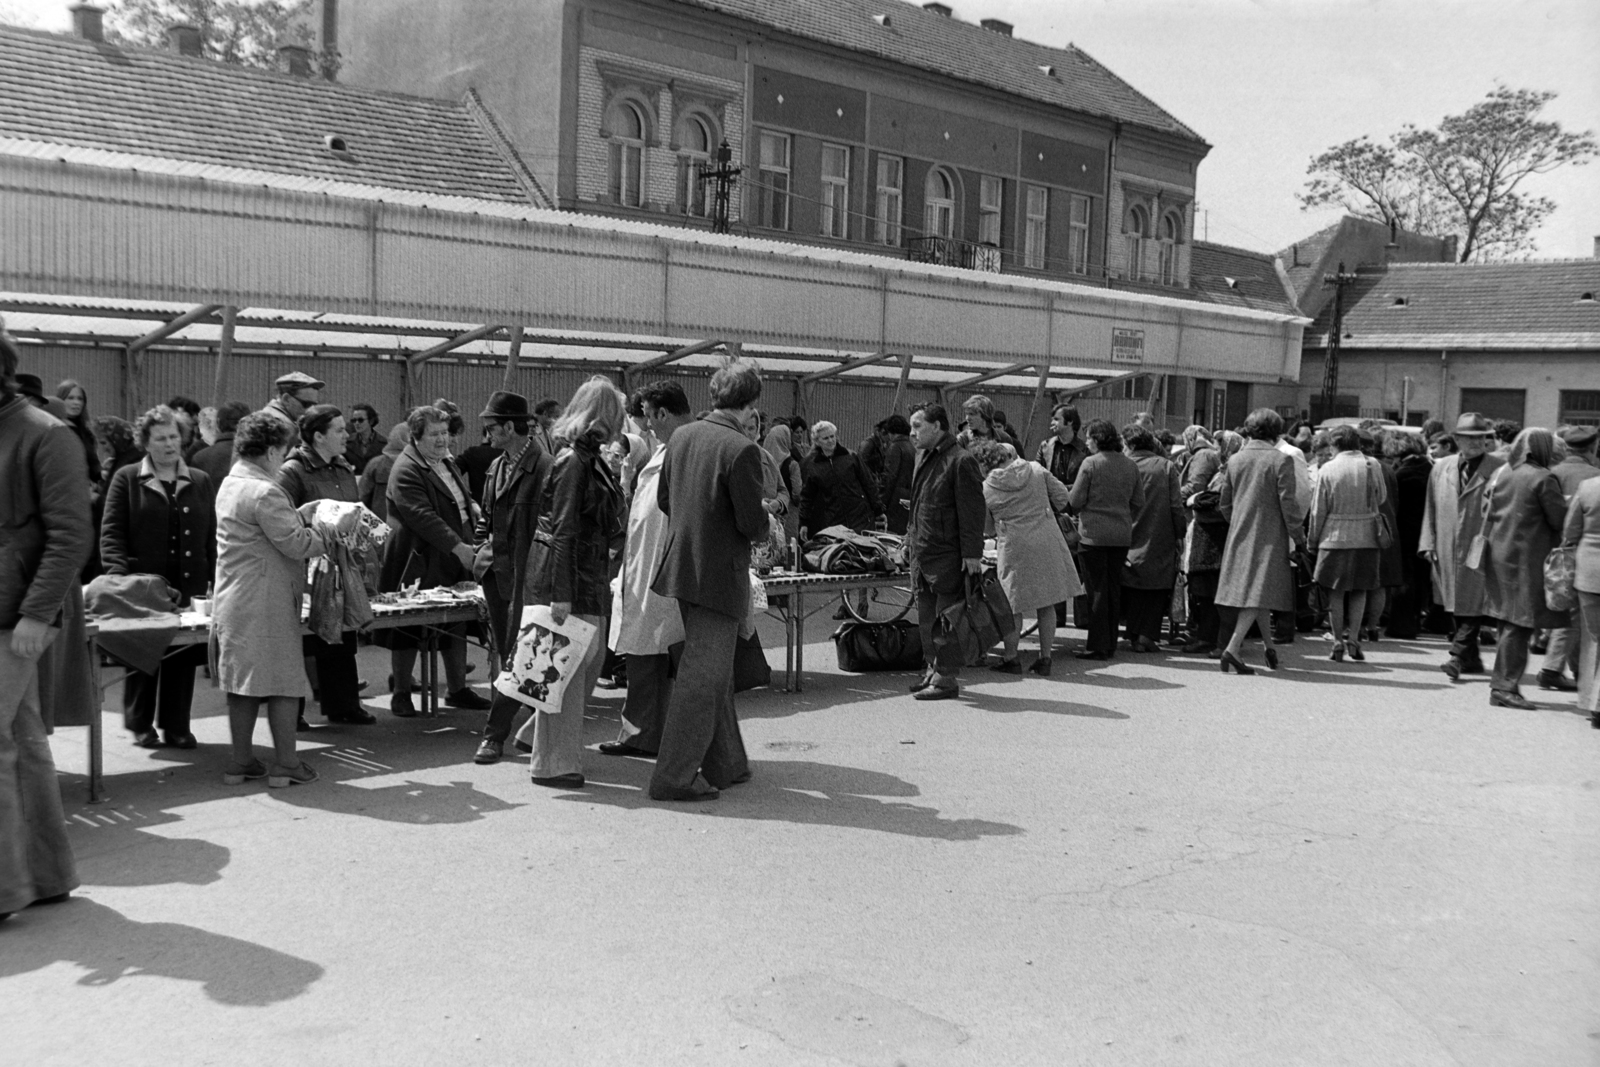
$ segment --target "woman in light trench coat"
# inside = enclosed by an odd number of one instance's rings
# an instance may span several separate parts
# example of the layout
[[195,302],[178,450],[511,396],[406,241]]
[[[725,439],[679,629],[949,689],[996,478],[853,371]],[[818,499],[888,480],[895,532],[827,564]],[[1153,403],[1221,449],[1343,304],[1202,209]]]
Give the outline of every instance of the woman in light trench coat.
[[[232,760],[223,777],[228,785],[265,777],[270,788],[313,782],[318,773],[296,753],[296,723],[300,699],[311,696],[302,656],[301,606],[306,559],[324,554],[323,541],[296,512],[275,479],[294,435],[293,427],[273,415],[253,414],[240,421],[235,434],[235,462],[216,497],[218,553],[212,623],[217,658],[214,674],[227,699],[233,750]],[[269,769],[253,756],[252,737],[262,700],[266,701],[276,760]]]

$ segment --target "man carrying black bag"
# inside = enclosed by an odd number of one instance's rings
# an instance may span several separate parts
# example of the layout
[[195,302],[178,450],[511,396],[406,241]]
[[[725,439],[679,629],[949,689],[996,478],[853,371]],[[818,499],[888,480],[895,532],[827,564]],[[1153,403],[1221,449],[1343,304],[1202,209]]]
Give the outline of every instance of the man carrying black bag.
[[975,459],[962,448],[950,431],[947,412],[935,403],[911,414],[911,439],[919,450],[912,481],[906,542],[927,669],[912,690],[917,700],[955,699],[959,694],[957,681],[964,655],[945,612],[964,602],[965,576],[981,574],[983,537],[986,512],[982,488],[983,479]]

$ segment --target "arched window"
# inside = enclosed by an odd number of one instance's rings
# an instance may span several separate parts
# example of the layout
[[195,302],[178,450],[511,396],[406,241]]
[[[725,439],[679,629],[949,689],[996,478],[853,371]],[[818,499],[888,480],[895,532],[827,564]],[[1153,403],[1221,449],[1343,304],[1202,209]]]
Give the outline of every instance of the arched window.
[[614,104],[610,115],[609,129],[611,134],[610,149],[609,190],[612,201],[623,206],[642,207],[644,202],[643,192],[646,179],[646,141],[649,130],[648,122],[639,105],[634,100],[622,99]]
[[1145,276],[1144,242],[1151,234],[1150,213],[1142,204],[1134,204],[1128,209],[1124,228],[1126,237],[1128,276],[1133,279],[1139,279]]
[[1177,285],[1177,246],[1182,243],[1184,229],[1182,215],[1174,211],[1163,214],[1159,238],[1160,244],[1160,280],[1164,285]]
[[924,228],[925,236],[949,238],[955,235],[957,187],[948,171],[937,167],[930,170],[925,185],[925,205]]
[[680,211],[696,218],[709,216],[709,201],[705,182],[700,180],[700,173],[711,168],[711,160],[717,141],[711,122],[701,114],[690,114],[681,124],[678,140],[678,203]]

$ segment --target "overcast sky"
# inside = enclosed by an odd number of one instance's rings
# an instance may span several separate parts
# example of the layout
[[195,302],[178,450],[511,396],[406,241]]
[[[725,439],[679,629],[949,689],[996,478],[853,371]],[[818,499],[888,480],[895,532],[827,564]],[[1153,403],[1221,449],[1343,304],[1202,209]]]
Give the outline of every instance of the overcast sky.
[[[1302,213],[1296,199],[1311,155],[1362,133],[1382,139],[1408,121],[1427,127],[1478,102],[1500,81],[1511,87],[1552,90],[1561,94],[1545,113],[1571,130],[1600,130],[1600,0],[994,0],[949,0],[959,18],[973,22],[992,16],[1014,23],[1018,36],[1054,46],[1073,42],[1202,135],[1214,148],[1199,170],[1197,236],[1262,251],[1276,251],[1335,220],[1337,212]],[[1590,257],[1600,230],[1600,163],[1533,179],[1526,188],[1554,199],[1559,208],[1538,235],[1539,257]],[[70,23],[64,0],[0,0],[0,18],[64,31]]]

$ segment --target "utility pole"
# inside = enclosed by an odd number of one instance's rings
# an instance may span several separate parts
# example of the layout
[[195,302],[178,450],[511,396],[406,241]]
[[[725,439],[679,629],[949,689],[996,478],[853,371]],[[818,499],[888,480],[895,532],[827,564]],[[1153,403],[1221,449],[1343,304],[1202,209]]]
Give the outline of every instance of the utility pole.
[[1335,274],[1324,276],[1323,286],[1334,286],[1334,311],[1325,351],[1325,372],[1321,400],[1322,415],[1324,420],[1332,417],[1338,387],[1340,350],[1343,328],[1343,290],[1355,282],[1357,274],[1345,270],[1345,263],[1341,261]]
[[743,168],[731,166],[732,153],[728,143],[725,139],[718,148],[716,156],[717,165],[715,169],[701,171],[697,181],[716,183],[712,194],[712,223],[713,233],[729,233],[731,189]]

